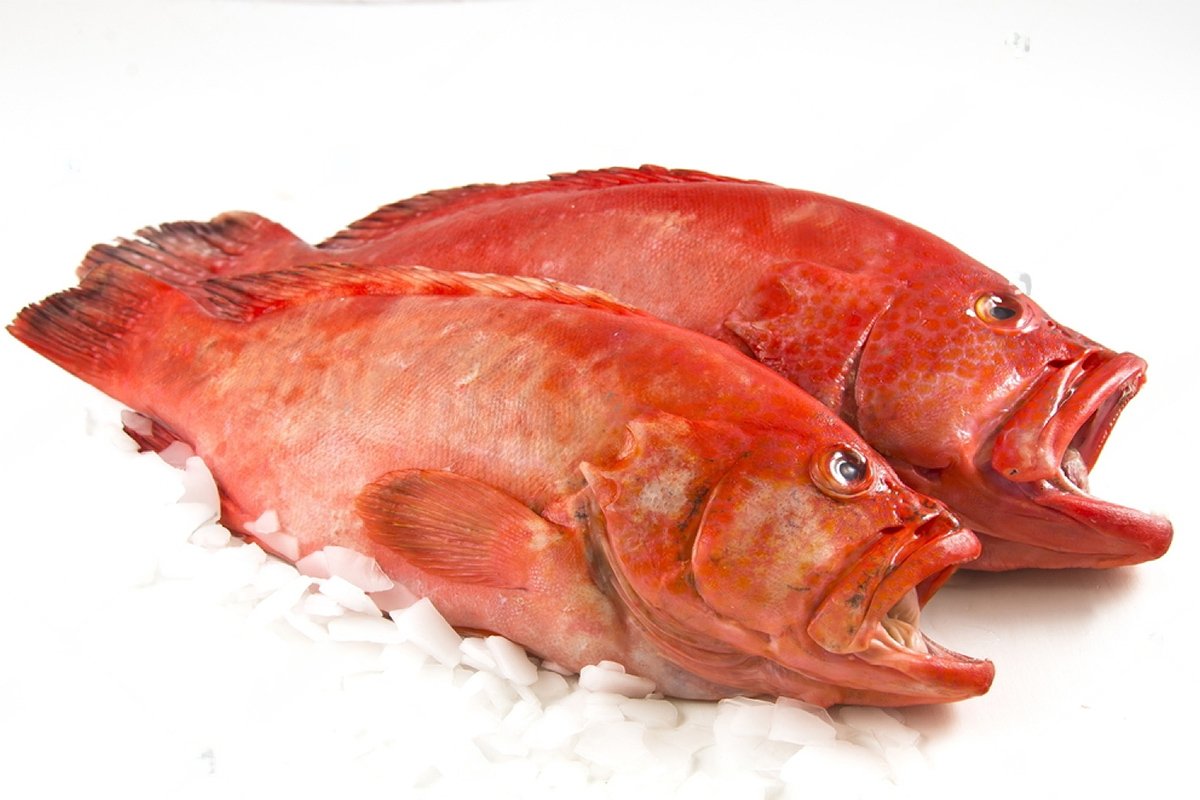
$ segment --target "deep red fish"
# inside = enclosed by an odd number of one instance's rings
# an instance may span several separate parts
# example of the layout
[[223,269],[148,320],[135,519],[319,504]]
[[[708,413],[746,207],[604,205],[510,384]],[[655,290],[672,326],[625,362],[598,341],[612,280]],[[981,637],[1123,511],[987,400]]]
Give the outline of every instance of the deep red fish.
[[384,207],[315,248],[261,217],[236,212],[207,223],[178,223],[139,232],[143,240],[98,247],[92,258],[119,258],[144,265],[170,281],[187,282],[217,274],[256,272],[332,258],[357,264],[417,263],[434,267],[544,276],[605,290],[659,317],[731,343],[778,371],[833,409],[882,454],[909,485],[946,503],[981,536],[985,551],[971,568],[997,570],[1025,567],[1111,567],[1158,558],[1169,546],[1173,529],[1166,519],[1103,501],[1088,493],[1088,476],[1122,408],[1144,383],[1145,362],[1132,354],[1118,354],[1057,323],[1007,280],[931,234],[873,209],[818,194],[694,172],[648,166],[552,176],[551,180],[505,186],[479,185],[431,193]]
[[[993,666],[943,649],[919,633],[919,607],[960,564],[978,555],[979,542],[939,504],[915,493],[836,415],[771,370],[708,337],[661,322],[595,291],[528,278],[467,275],[420,268],[313,266],[174,287],[124,263],[94,263],[79,286],[23,310],[8,330],[61,366],[151,419],[138,436],[187,441],[209,466],[221,491],[223,523],[294,561],[343,547],[375,560],[387,577],[374,596],[388,609],[393,580],[432,600],[454,626],[497,632],[572,670],[602,660],[617,660],[678,697],[713,698],[739,694],[788,695],[823,705],[844,702],[898,705],[956,700],[987,691]],[[282,530],[261,531],[254,522],[274,510]]]

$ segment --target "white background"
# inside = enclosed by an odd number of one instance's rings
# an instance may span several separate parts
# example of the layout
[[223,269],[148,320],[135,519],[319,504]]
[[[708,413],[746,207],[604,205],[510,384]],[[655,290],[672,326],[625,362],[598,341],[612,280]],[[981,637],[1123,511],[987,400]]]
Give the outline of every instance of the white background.
[[[550,172],[650,162],[765,180],[860,201],[924,226],[1005,274],[1031,273],[1034,297],[1057,319],[1116,349],[1134,351],[1150,362],[1149,384],[1123,415],[1092,479],[1095,493],[1172,517],[1177,542],[1160,562],[1114,571],[960,576],[931,604],[925,619],[935,638],[958,650],[995,659],[998,675],[990,695],[954,706],[906,711],[905,720],[925,734],[922,748],[945,786],[985,796],[1064,789],[1162,791],[1193,774],[1196,714],[1195,579],[1196,228],[1200,130],[1200,7],[1188,2],[727,2],[431,2],[427,3],[51,2],[0,4],[0,309],[11,318],[23,305],[74,283],[73,269],[89,246],[165,220],[204,219],[233,208],[258,211],[315,242],[387,201],[468,182],[529,180]],[[152,751],[159,732],[144,729],[139,686],[121,685],[122,659],[204,660],[213,654],[155,651],[154,638],[175,643],[163,620],[109,587],[120,581],[90,567],[100,539],[121,539],[138,512],[139,486],[82,490],[110,498],[97,512],[79,510],[80,459],[104,471],[107,444],[88,443],[84,408],[97,404],[94,393],[4,336],[0,364],[9,399],[0,427],[4,519],[0,588],[0,795],[31,796],[89,784],[89,770],[117,769],[107,748]],[[200,602],[176,624],[214,625]],[[213,672],[256,668],[214,659]]]

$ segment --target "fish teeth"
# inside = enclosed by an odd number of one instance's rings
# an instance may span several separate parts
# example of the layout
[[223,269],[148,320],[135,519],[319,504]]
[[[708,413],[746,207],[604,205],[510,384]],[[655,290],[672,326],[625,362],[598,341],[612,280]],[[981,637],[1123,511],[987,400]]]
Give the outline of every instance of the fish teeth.
[[1089,488],[1089,473],[1088,468],[1079,451],[1075,446],[1069,446],[1065,451],[1061,466],[1061,472],[1067,483],[1073,488],[1086,493]]
[[929,653],[928,648],[918,626],[920,609],[915,588],[911,589],[885,616],[881,623],[882,630],[894,643],[907,649],[922,653]]

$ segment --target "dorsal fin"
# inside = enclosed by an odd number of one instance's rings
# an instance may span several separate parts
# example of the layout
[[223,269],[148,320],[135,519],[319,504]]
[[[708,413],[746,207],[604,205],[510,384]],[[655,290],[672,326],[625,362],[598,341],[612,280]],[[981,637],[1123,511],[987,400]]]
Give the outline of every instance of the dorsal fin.
[[362,266],[337,264],[314,264],[293,269],[206,280],[190,292],[209,312],[224,319],[249,321],[269,312],[339,297],[424,295],[510,297],[599,309],[623,315],[648,316],[645,312],[623,303],[604,292],[548,279],[445,271],[416,266]]
[[433,191],[386,205],[317,246],[325,250],[349,249],[363,242],[378,238],[416,218],[425,218],[433,214],[452,212],[475,204],[542,193],[584,191],[642,184],[695,183],[713,182],[755,184],[760,182],[724,177],[693,170],[672,169],[651,165],[644,165],[639,168],[616,167],[550,175],[548,180],[503,185],[497,184],[474,184],[453,189]]
[[313,248],[279,224],[250,212],[228,212],[206,222],[186,221],[169,223],[139,230],[135,239],[118,239],[115,244],[97,244],[90,250],[77,270],[80,279],[101,263],[120,262],[136,268],[175,286],[191,285],[213,277],[243,274],[287,267],[313,260]]

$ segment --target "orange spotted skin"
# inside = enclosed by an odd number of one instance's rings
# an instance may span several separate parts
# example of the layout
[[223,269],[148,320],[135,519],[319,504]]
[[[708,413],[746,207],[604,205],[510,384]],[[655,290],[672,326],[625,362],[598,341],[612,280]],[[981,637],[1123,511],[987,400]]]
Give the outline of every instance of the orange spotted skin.
[[[23,310],[9,330],[29,346],[189,442],[209,465],[221,491],[223,522],[237,533],[270,508],[301,559],[331,544],[372,556],[390,579],[432,600],[453,625],[499,633],[572,670],[603,659],[620,661],[674,696],[786,695],[825,705],[846,702],[892,705],[953,701],[987,691],[993,665],[949,652],[918,635],[887,632],[915,624],[916,606],[957,566],[979,555],[979,543],[941,505],[914,492],[833,413],[774,372],[711,338],[663,323],[597,292],[522,278],[469,275],[420,268],[316,266],[173,287],[127,262],[93,263],[79,286]],[[830,453],[857,460],[841,483],[830,483]]]
[[971,568],[994,570],[1028,567],[1111,567],[1157,558],[1168,548],[1173,532],[1168,520],[1105,502],[1086,493],[1086,479],[1120,410],[1144,382],[1145,363],[1131,354],[1117,354],[1058,324],[1009,282],[945,242],[918,228],[872,209],[819,194],[694,172],[648,167],[557,175],[546,181],[505,186],[481,185],[431,193],[386,206],[314,248],[277,225],[250,214],[227,214],[207,224],[185,223],[140,232],[144,240],[96,250],[95,258],[116,253],[180,284],[214,274],[239,274],[333,259],[357,265],[417,263],[437,268],[535,275],[601,288],[665,320],[721,339],[759,359],[822,401],[858,430],[912,486],[947,503],[982,536],[984,552]]

